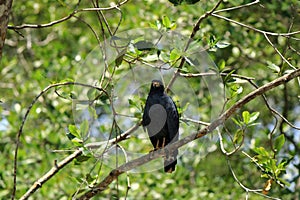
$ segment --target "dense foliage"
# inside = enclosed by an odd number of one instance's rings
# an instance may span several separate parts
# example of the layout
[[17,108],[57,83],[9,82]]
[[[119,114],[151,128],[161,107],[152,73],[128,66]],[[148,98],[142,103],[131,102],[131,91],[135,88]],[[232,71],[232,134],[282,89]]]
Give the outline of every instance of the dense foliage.
[[[74,196],[79,197],[109,175],[111,170],[152,150],[152,146],[140,123],[146,96],[152,79],[161,77],[167,86],[176,71],[180,74],[174,81],[169,93],[177,104],[180,115],[180,139],[198,131],[214,120],[223,112],[255,89],[299,68],[300,45],[299,40],[300,20],[298,0],[280,1],[275,0],[255,2],[244,0],[223,0],[217,8],[218,1],[170,1],[165,0],[155,1],[124,1],[117,7],[118,1],[74,1],[70,0],[50,1],[30,1],[20,0],[14,2],[1,63],[0,84],[1,95],[0,100],[0,150],[2,157],[0,161],[0,199],[9,199],[13,193],[14,181],[14,165],[16,144],[19,143],[17,159],[16,199],[20,198],[34,183],[60,162],[79,148],[83,149],[82,153],[47,180],[30,198],[35,199],[70,199]],[[300,194],[299,158],[300,152],[300,112],[299,105],[300,79],[295,79],[277,87],[261,96],[257,96],[250,102],[244,105],[218,128],[211,133],[181,147],[175,172],[168,174],[163,173],[162,159],[157,159],[122,174],[95,198],[112,199],[242,199],[248,197],[252,199],[298,199]],[[112,142],[106,143],[129,131],[130,137],[121,138],[117,146]],[[25,116],[24,130],[19,131]],[[215,11],[207,14],[215,6]],[[91,9],[87,8],[110,8],[106,9]],[[214,74],[207,76],[199,73]]]

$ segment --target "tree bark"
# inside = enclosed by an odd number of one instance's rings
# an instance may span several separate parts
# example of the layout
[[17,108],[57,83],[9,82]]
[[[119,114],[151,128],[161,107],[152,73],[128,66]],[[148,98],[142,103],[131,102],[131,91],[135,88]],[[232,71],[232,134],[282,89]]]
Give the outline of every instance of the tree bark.
[[0,39],[0,60],[1,62],[2,54],[2,53],[6,36],[7,27],[8,23],[9,15],[10,13],[13,0],[0,0],[0,34],[1,38]]

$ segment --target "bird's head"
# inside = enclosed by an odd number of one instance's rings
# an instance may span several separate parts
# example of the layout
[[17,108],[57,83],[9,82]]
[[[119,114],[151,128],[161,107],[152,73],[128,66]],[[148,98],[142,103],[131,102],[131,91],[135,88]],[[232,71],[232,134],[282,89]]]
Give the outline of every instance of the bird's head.
[[151,84],[151,87],[150,92],[161,93],[165,92],[164,91],[164,86],[162,82],[163,81],[157,80],[153,80]]

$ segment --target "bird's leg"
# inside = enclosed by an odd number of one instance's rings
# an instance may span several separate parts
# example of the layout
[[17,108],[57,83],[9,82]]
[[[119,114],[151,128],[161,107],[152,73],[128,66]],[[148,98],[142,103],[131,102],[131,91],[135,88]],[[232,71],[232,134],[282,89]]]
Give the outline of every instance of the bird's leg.
[[154,152],[155,151],[159,149],[159,140],[158,140],[153,150],[150,150],[149,153],[150,159],[151,159]]
[[162,149],[163,147],[165,152],[163,156],[164,158],[166,156],[167,158],[167,155],[168,151],[164,148],[165,146],[165,137],[163,138]]
[[156,150],[160,148],[159,145],[159,140],[157,140],[156,146],[154,150]]

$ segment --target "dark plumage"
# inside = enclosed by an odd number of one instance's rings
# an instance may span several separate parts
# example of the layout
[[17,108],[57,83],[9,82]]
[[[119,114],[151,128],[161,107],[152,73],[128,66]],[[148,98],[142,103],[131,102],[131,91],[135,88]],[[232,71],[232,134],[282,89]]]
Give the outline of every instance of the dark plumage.
[[[164,91],[164,86],[162,82],[158,80],[153,80],[151,86],[146,103],[144,111],[142,125],[147,128],[148,135],[154,148],[154,150],[165,147],[165,146],[178,140],[179,118],[178,112],[175,104],[171,98]],[[170,173],[175,170],[175,167],[177,163],[177,159],[178,149],[172,152],[168,152],[168,155],[164,159],[164,171]]]

